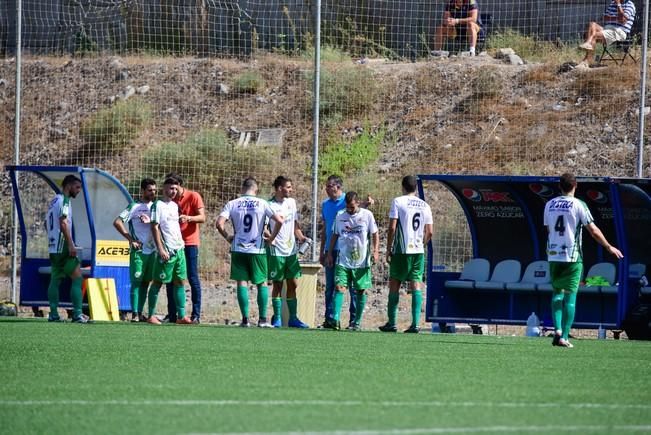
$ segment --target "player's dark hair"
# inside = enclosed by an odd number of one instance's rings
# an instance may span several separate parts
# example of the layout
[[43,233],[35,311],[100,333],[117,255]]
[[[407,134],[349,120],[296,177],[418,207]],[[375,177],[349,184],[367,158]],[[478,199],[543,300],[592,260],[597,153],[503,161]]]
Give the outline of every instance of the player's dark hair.
[[[169,172],[165,177],[166,180],[170,178],[173,178],[177,180],[177,184],[181,186],[183,186],[183,182],[184,182],[183,178],[181,176],[174,172]],[[165,184],[169,184],[168,183],[165,183]],[[169,183],[170,184],[172,184],[173,183]]]
[[256,179],[252,177],[249,177],[244,180],[242,184],[242,188],[244,191],[248,191],[254,188],[255,187],[257,187],[257,183]]
[[155,186],[156,185],[156,181],[154,179],[150,178],[145,178],[141,180],[140,186],[141,190],[146,190],[149,186],[153,185]]
[[569,173],[564,173],[560,178],[559,182],[559,186],[561,190],[563,193],[567,193],[577,186],[577,182],[576,178],[573,174]]
[[349,192],[347,192],[345,196],[345,200],[346,204],[349,204],[356,200],[358,200],[358,196],[357,192],[351,191]]
[[334,183],[341,187],[343,186],[343,181],[341,177],[336,175],[332,175],[327,178],[327,184]]
[[69,185],[74,183],[77,182],[81,183],[81,179],[78,177],[74,175],[69,175],[65,176],[62,182],[62,188],[64,188]]
[[181,184],[178,179],[179,178],[167,176],[164,180],[164,185],[181,185]]
[[287,182],[291,182],[293,181],[289,178],[284,176],[279,176],[274,180],[273,185],[274,189],[279,189],[277,188],[284,186]]
[[417,180],[415,176],[409,175],[410,176],[405,176],[402,180],[402,186],[406,193],[412,193],[416,191],[417,187]]

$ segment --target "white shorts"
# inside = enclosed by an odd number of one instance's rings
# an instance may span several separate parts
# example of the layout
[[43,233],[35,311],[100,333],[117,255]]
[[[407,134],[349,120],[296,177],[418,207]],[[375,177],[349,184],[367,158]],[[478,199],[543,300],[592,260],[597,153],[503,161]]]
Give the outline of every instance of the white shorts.
[[610,25],[606,25],[603,29],[602,33],[606,42],[607,47],[608,46],[617,41],[621,41],[627,39],[627,34],[622,28],[615,26]]

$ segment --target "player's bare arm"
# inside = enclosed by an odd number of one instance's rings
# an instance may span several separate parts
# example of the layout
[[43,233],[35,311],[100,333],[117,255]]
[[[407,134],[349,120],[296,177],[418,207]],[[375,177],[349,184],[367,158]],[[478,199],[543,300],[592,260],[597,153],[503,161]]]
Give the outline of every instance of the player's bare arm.
[[609,253],[619,259],[623,258],[623,255],[620,250],[610,244],[605,237],[602,232],[594,223],[591,223],[586,226],[586,228],[595,241],[605,248]]
[[277,224],[267,239],[265,239],[270,245],[276,237],[280,230],[284,221],[284,219],[282,215],[275,213],[277,214],[272,215],[270,219],[276,222]]
[[73,240],[71,236],[70,228],[68,227],[67,216],[62,216],[60,219],[60,229],[67,243],[68,247],[68,255],[71,257],[76,257],[77,253],[75,245]]
[[232,243],[234,236],[228,234],[225,228],[225,224],[227,220],[225,217],[221,216],[217,218],[216,227],[217,230],[228,243]]
[[397,219],[391,218],[389,221],[389,225],[387,237],[387,245],[386,259],[387,263],[391,263],[392,251],[393,242],[397,226]]
[[333,234],[331,238],[330,245],[328,249],[328,253],[326,258],[325,261],[325,265],[328,267],[332,267],[334,262],[334,259],[332,253],[338,239],[338,234]]
[[377,263],[379,259],[379,233],[377,230],[376,232],[372,234],[372,254],[374,263]]
[[151,228],[152,234],[158,253],[163,262],[167,262],[170,258],[170,256],[162,241],[159,225],[158,223],[154,223]]
[[138,250],[142,248],[142,244],[139,240],[133,239],[120,218],[116,218],[113,223],[113,225],[116,229],[124,238],[128,240],[129,244],[132,249]]
[[433,233],[433,225],[431,224],[426,224],[424,228],[424,246],[426,246],[431,240]]

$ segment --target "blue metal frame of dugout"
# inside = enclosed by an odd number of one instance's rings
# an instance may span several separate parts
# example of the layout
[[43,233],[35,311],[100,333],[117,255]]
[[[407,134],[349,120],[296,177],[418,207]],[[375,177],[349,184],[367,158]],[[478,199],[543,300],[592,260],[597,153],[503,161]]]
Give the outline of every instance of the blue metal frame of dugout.
[[[543,214],[546,201],[561,194],[558,187],[559,177],[435,175],[419,175],[419,196],[425,200],[425,192],[430,182],[440,183],[452,193],[464,212],[470,233],[473,258],[484,258],[490,261],[491,271],[498,262],[507,259],[519,260],[523,271],[531,261],[546,260],[546,229],[543,224]],[[651,269],[651,179],[608,178],[602,177],[577,177],[578,184],[576,196],[586,202],[597,224],[608,240],[622,251],[624,258],[619,261],[607,253],[584,230],[583,245],[584,275],[593,263],[610,262],[617,266],[617,293],[579,292],[575,325],[584,328],[596,328],[600,325],[610,328],[621,328],[623,320],[639,299],[639,285],[628,277],[629,264],[642,263]],[[460,274],[434,257],[431,243],[428,249],[426,319],[431,322],[448,323],[525,324],[530,313],[535,312],[551,327],[551,293],[540,291],[509,291],[462,290],[444,287],[445,280],[459,279]]]
[[[82,192],[71,201],[73,212],[73,238],[79,247],[78,254],[82,262],[82,274],[86,277],[115,279],[120,310],[131,310],[129,276],[128,245],[113,226],[113,221],[132,199],[125,187],[113,176],[98,169],[73,166],[6,166],[9,173],[18,214],[21,238],[20,285],[20,304],[27,306],[48,306],[47,292],[50,276],[47,234],[44,224],[47,208],[54,195],[61,192],[61,183],[64,177],[70,174],[82,179]],[[64,308],[71,307],[68,279],[63,281],[60,296],[60,306]]]

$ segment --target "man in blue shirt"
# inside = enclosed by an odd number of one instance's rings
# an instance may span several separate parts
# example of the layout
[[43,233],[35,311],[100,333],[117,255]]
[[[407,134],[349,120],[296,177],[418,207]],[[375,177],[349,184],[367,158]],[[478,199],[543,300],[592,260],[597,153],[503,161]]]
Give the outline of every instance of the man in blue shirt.
[[[336,260],[339,252],[337,244],[332,252],[333,260],[333,264],[329,266],[325,263],[328,255],[328,249],[333,233],[333,226],[337,213],[341,210],[345,208],[345,193],[343,190],[343,181],[340,176],[332,175],[327,179],[325,188],[328,198],[323,201],[321,209],[322,228],[320,236],[321,244],[319,261],[325,268],[326,283],[325,294],[325,318],[323,326],[328,328],[331,323],[333,312],[333,299],[335,287],[334,275]],[[349,326],[355,324],[356,302],[355,290],[351,284],[348,288],[350,296],[350,304],[349,308],[350,318]]]
[[586,51],[586,54],[582,62],[586,64],[593,55],[596,43],[599,42],[607,46],[617,41],[621,41],[627,39],[632,27],[636,12],[636,8],[633,0],[612,0],[609,5],[604,14],[603,20],[605,24],[603,27],[595,22],[590,23],[586,32],[586,41],[578,47]]

